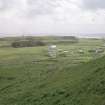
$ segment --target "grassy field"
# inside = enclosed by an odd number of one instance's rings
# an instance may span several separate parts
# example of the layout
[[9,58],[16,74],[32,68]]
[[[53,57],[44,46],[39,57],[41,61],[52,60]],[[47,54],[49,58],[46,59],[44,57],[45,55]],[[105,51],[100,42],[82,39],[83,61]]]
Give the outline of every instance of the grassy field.
[[[53,59],[48,56],[48,52],[47,50],[48,46],[38,47],[13,48],[11,47],[2,47],[4,44],[5,46],[11,43],[4,41],[0,41],[0,95],[0,105],[104,105],[105,103],[105,70],[105,57],[103,57],[105,53],[105,52],[97,54],[91,53],[87,51],[90,50],[94,48],[102,48],[105,50],[104,46],[103,48],[104,43],[102,40],[96,39],[80,39],[79,43],[72,43],[74,44],[67,43],[57,44],[57,48],[69,51],[66,55],[67,56],[62,56],[58,55],[56,59]],[[77,52],[81,49],[85,53],[81,53]]]

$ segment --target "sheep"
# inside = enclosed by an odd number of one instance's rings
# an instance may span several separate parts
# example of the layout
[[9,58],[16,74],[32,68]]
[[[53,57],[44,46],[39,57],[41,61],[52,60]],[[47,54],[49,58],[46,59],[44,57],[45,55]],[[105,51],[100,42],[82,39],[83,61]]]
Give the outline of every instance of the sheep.
[[68,53],[70,51],[65,51],[67,50],[63,51],[64,53]]
[[78,53],[83,54],[85,52],[83,50],[79,50]]

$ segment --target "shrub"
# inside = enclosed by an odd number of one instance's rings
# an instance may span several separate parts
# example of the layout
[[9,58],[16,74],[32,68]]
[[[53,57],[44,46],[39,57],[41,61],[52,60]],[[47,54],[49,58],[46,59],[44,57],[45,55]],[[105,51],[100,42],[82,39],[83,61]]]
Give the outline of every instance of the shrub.
[[40,46],[44,46],[46,44],[44,42],[40,41],[27,40],[23,40],[21,41],[16,41],[11,44],[11,46],[15,48],[24,47],[29,47]]

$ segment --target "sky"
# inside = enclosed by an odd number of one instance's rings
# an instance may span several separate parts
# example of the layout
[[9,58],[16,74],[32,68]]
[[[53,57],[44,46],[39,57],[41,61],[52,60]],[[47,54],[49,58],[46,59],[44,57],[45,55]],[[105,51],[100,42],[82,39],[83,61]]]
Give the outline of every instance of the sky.
[[23,35],[21,34],[28,35],[46,35],[44,34],[53,35],[69,35],[73,34],[80,35],[92,35],[105,36],[104,34],[105,32],[105,0],[0,0],[0,36],[9,35]]

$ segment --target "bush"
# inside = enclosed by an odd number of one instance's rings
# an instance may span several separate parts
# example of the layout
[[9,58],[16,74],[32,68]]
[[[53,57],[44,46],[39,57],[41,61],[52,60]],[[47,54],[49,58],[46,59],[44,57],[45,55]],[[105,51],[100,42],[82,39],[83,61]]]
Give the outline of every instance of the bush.
[[11,46],[15,48],[24,47],[29,47],[40,46],[44,46],[45,44],[45,43],[41,41],[37,41],[27,40],[23,40],[21,41],[17,41],[12,43]]
[[78,43],[79,41],[79,39],[77,37],[73,36],[61,36],[63,37],[58,37],[58,42],[61,43]]

